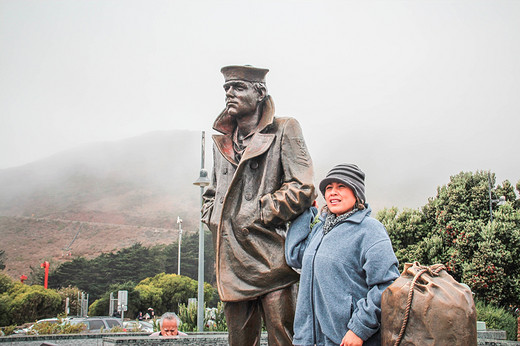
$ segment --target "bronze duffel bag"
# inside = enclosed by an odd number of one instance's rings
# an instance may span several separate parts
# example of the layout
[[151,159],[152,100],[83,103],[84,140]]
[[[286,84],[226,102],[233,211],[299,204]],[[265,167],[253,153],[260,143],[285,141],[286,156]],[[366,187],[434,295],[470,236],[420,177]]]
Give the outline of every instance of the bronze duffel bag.
[[381,306],[382,311],[381,328],[382,346],[398,346],[425,345],[434,346],[461,345],[468,346],[477,345],[476,318],[476,310],[471,291],[468,286],[459,283],[450,275],[446,272],[444,265],[438,264],[427,267],[417,263],[405,263],[404,269],[400,277],[383,292]]

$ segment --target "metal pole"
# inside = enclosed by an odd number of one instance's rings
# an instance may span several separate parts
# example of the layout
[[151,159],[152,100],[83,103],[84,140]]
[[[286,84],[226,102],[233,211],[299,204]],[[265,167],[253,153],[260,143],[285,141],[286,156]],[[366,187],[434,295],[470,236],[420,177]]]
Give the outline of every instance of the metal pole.
[[178,216],[177,222],[179,225],[179,235],[178,254],[178,275],[180,275],[181,256],[181,252],[182,234],[182,218],[181,220]]
[[111,292],[110,295],[109,311],[109,315],[111,318],[114,314],[114,303],[113,292]]
[[[200,213],[199,228],[199,247],[198,270],[198,280],[197,321],[198,332],[203,332],[204,312],[204,293],[203,289],[204,283],[204,233],[202,219],[202,209]],[[204,168],[205,150],[205,131],[202,131],[201,154],[201,172]],[[203,203],[203,198],[204,186],[200,185],[200,207]]]

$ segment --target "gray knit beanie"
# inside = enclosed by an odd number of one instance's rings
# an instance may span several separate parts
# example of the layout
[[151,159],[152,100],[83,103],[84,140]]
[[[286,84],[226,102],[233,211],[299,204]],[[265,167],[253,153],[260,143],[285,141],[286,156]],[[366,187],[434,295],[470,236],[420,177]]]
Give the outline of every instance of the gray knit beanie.
[[323,196],[325,195],[325,189],[330,183],[335,182],[341,182],[345,184],[352,189],[356,197],[361,200],[361,203],[365,203],[365,187],[364,183],[365,175],[356,165],[352,164],[339,164],[331,169],[328,173],[326,177],[319,183],[319,188]]

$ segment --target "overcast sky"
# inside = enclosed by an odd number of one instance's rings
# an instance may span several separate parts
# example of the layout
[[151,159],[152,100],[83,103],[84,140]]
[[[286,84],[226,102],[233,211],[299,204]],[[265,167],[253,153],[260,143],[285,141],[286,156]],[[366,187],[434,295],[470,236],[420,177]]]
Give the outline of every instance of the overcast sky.
[[[292,116],[300,120],[310,152],[316,164],[327,169],[340,162],[356,162],[367,174],[367,196],[379,194],[379,204],[416,207],[435,194],[436,187],[449,182],[449,177],[462,171],[490,170],[496,173],[499,181],[509,179],[514,184],[520,179],[519,140],[520,121],[520,1],[421,1],[307,1],[303,0],[249,1],[157,1],[153,0],[85,1],[44,1],[0,0],[0,169],[18,166],[85,143],[126,138],[151,131],[177,129],[206,130],[210,135],[213,121],[224,106],[223,78],[219,71],[223,65],[248,64],[269,68],[266,85],[274,99],[278,116]],[[325,172],[318,168],[318,179]]]

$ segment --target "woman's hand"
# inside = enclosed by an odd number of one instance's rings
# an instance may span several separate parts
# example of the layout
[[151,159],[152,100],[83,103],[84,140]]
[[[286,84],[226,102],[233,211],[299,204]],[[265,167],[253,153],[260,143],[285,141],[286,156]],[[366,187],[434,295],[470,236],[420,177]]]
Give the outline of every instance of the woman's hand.
[[343,338],[340,346],[359,346],[363,345],[363,340],[356,335],[355,333],[350,330],[345,334],[345,336]]

